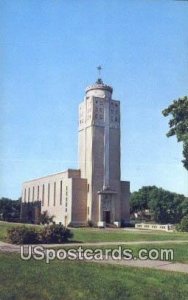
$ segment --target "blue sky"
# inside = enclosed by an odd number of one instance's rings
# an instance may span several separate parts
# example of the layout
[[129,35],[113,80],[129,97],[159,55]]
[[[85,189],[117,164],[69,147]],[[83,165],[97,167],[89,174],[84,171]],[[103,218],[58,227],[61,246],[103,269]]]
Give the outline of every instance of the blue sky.
[[188,74],[188,1],[112,0],[99,0],[95,1],[77,0],[64,1],[60,0],[0,0],[0,53],[1,57],[0,76],[1,115],[0,124],[1,135],[0,182],[0,197],[4,196],[16,199],[21,193],[21,185],[23,181],[64,170],[69,167],[77,168],[77,141],[78,105],[83,99],[86,86],[96,81],[97,75],[96,65],[102,64],[103,68],[102,76],[105,83],[113,85],[114,91],[113,98],[121,101],[122,150],[122,179],[131,181],[131,191],[136,190],[144,185],[156,185],[172,191],[188,195],[188,174],[181,163],[182,155],[182,143],[178,144],[175,137],[168,139],[165,134],[168,130],[168,118],[164,118],[161,113],[173,100],[188,94],[187,88]]

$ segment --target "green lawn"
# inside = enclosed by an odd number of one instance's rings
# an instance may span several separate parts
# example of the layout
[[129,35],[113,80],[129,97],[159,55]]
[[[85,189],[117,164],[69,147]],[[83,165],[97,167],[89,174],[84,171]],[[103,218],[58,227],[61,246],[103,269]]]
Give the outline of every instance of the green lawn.
[[131,268],[118,266],[104,265],[93,263],[76,262],[64,261],[65,262],[54,261],[49,264],[45,264],[44,261],[22,261],[17,254],[0,254],[0,264],[1,268],[0,277],[0,299],[3,300],[40,300],[96,300],[123,300],[127,299],[136,300],[182,300],[187,299],[188,291],[188,275],[152,270]]
[[100,242],[121,241],[153,241],[160,240],[158,241],[173,240],[187,240],[188,242],[188,233],[180,233],[182,232],[171,233],[155,231],[128,231],[121,229],[112,229],[110,230],[106,229],[84,228],[81,228],[77,229],[71,229],[74,233],[74,240],[85,242]]
[[133,244],[129,245],[119,245],[117,242],[117,245],[112,244],[114,245],[96,246],[87,246],[83,244],[82,244],[79,246],[73,246],[70,244],[69,246],[63,247],[63,245],[59,246],[51,247],[50,246],[47,248],[52,248],[56,250],[63,249],[67,250],[72,249],[77,249],[81,246],[83,250],[84,249],[91,249],[96,250],[94,249],[99,249],[103,251],[103,254],[105,254],[105,249],[115,249],[119,251],[119,247],[121,247],[122,251],[125,249],[130,249],[132,252],[134,257],[139,258],[139,250],[142,249],[146,249],[149,251],[150,249],[154,249],[158,251],[160,254],[160,250],[163,249],[168,250],[173,249],[173,253],[174,255],[173,260],[171,259],[172,258],[168,259],[164,256],[164,258],[157,258],[160,260],[178,262],[184,263],[188,264],[188,243],[178,243],[180,244],[174,243],[168,243],[162,242],[159,244],[145,244],[137,245]]
[[[12,227],[15,226],[20,226],[24,224],[20,224],[14,223],[4,222],[0,221],[0,241],[6,241],[7,234],[7,230]],[[34,226],[34,225],[26,224],[26,226]],[[35,225],[35,227],[39,227],[37,224],[37,226]]]
[[[171,233],[155,231],[128,231],[121,229],[106,229],[86,228],[71,228],[71,230],[74,234],[73,240],[83,242],[95,242],[126,241],[153,241],[160,240],[158,241],[173,240],[188,240],[188,233],[180,233],[182,232]],[[0,222],[0,240],[5,241],[6,239],[7,229],[13,226],[21,226],[15,223]],[[26,225],[29,226],[35,226],[33,225]]]
[[[103,251],[106,249],[118,249],[119,246],[121,246],[121,249],[131,249],[133,253],[133,255],[137,257],[138,259],[138,254],[140,249],[145,249],[149,250],[151,249],[155,249],[160,252],[161,249],[173,249],[174,255],[173,262],[175,262],[188,263],[188,243],[182,243],[178,244],[172,243],[167,243],[163,242],[159,244],[152,244],[132,245],[126,245],[128,246],[122,245],[118,245],[104,246],[96,247],[98,246],[92,247],[94,246],[90,247],[89,248],[94,249],[102,249]],[[87,248],[89,247],[84,246],[83,248]],[[164,260],[168,260],[166,259],[164,258]],[[71,247],[72,246],[68,247],[71,248]]]

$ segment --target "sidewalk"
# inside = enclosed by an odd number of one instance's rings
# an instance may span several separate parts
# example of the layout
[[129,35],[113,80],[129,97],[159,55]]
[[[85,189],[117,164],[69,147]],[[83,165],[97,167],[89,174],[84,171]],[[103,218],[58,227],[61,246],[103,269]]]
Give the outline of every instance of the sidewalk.
[[169,271],[174,272],[188,273],[188,264],[181,263],[175,262],[176,263],[166,261],[154,260],[131,260],[127,261],[123,260],[120,261],[109,259],[106,261],[96,261],[94,262],[101,263],[119,265],[126,267],[126,266],[130,267],[147,268],[152,269]]
[[[84,243],[78,242],[59,244],[40,244],[40,246],[42,246],[45,248],[51,248],[60,247],[65,248],[63,247],[68,247],[91,246],[104,246],[117,245],[115,246],[122,245],[133,245],[152,244],[165,244],[172,243],[176,244],[183,243],[188,243],[188,240],[165,240],[163,241],[132,241],[126,242],[126,241],[100,242],[88,242]],[[16,245],[0,241],[0,252],[19,252],[20,246],[21,245]]]
[[[129,266],[127,267],[149,268],[152,269],[169,271],[174,272],[188,273],[188,264],[181,263],[156,260],[114,260],[111,258],[107,259],[109,260],[97,260],[99,261],[94,260],[86,261],[87,262],[93,262],[103,264],[107,264],[120,265],[123,267]],[[182,240],[177,241],[171,240],[167,240],[169,241],[149,241],[127,242],[113,242],[83,243],[79,243],[57,244],[50,244],[46,245],[46,244],[39,245],[44,247],[45,248],[53,248],[57,247],[61,248],[80,246],[94,246],[117,245],[133,245],[150,244],[173,243],[188,243],[188,241]],[[3,242],[0,241],[0,252],[9,253],[20,253],[20,245],[16,245],[10,244]]]

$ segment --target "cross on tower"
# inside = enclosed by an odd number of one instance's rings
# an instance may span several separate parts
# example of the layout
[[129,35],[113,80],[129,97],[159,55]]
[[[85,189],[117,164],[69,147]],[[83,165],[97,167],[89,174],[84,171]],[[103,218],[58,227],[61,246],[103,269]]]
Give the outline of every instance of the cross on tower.
[[99,77],[100,77],[102,68],[100,64],[97,68],[97,69],[99,73]]

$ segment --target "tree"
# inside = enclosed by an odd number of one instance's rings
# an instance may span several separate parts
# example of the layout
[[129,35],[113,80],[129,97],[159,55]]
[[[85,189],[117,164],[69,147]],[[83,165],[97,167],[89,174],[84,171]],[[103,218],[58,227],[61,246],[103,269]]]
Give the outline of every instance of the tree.
[[0,219],[4,221],[19,221],[20,219],[20,199],[16,200],[8,199],[10,198],[4,198],[4,197],[0,199]]
[[188,232],[188,215],[187,215],[183,217],[180,223],[181,224],[178,224],[177,228],[179,231]]
[[182,161],[184,166],[188,171],[188,98],[186,95],[185,97],[174,100],[172,104],[167,108],[162,111],[162,112],[165,117],[171,115],[173,119],[170,119],[169,124],[170,129],[167,134],[167,137],[174,136],[174,134],[177,138],[178,143],[179,142],[183,142],[183,154],[184,158]]
[[149,195],[150,191],[157,187],[154,186],[144,186],[136,192],[134,192],[131,194],[130,203],[130,208],[131,212],[141,212],[148,208],[148,204],[150,199]]
[[180,222],[180,221],[184,215],[188,214],[188,199],[183,195],[178,194],[170,192],[158,187],[154,186],[144,186],[136,192],[132,193],[130,201],[131,213],[138,212],[144,213],[145,209],[149,209],[150,214],[155,221],[161,223],[172,223],[172,224]]

